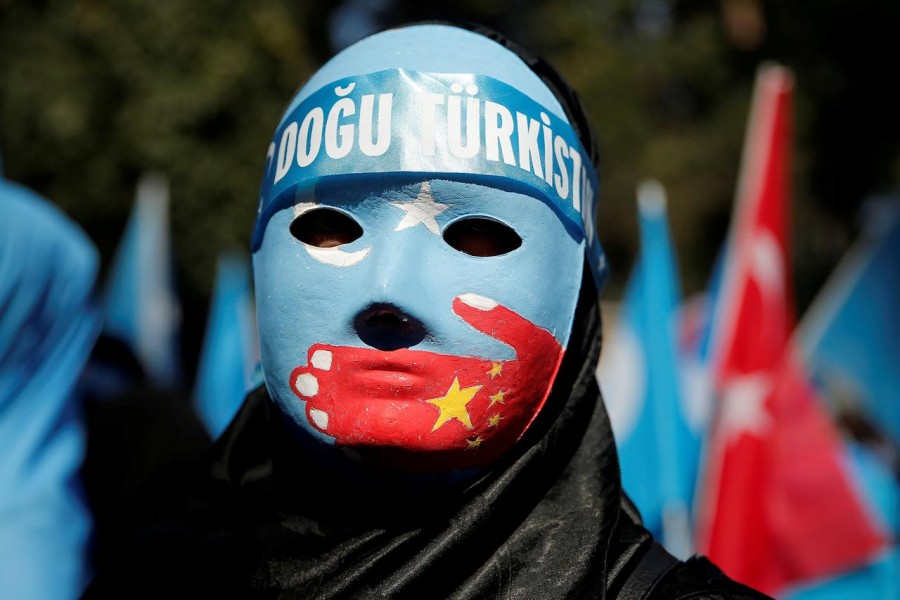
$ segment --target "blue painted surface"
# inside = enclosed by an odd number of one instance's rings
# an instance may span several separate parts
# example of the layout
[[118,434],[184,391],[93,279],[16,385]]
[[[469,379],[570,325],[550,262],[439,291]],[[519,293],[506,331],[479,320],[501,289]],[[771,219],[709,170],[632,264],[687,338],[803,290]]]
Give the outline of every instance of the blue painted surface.
[[474,215],[491,217],[510,226],[522,239],[522,245],[508,254],[491,257],[474,257],[457,251],[423,224],[396,230],[407,213],[393,204],[413,201],[423,189],[420,181],[402,183],[399,178],[393,182],[355,180],[351,183],[323,182],[310,197],[297,199],[343,210],[362,226],[362,237],[335,250],[349,253],[369,251],[365,258],[352,266],[338,267],[320,262],[289,231],[295,212],[290,208],[277,212],[269,222],[261,248],[253,256],[261,356],[267,386],[280,407],[311,436],[330,443],[331,439],[312,428],[288,382],[292,369],[307,362],[307,349],[316,343],[366,347],[354,328],[354,318],[363,310],[375,304],[391,305],[424,325],[427,334],[414,348],[438,353],[513,359],[511,348],[473,329],[452,312],[452,301],[460,294],[473,293],[492,298],[554,334],[563,346],[567,343],[581,280],[583,244],[567,230],[546,203],[526,195],[470,184],[439,180],[429,182],[434,201],[448,207],[435,218],[440,233],[455,220]]
[[[293,368],[306,362],[306,350],[316,342],[360,347],[364,345],[354,330],[353,319],[363,309],[376,303],[393,305],[422,323],[428,333],[414,348],[449,354],[511,357],[511,349],[465,324],[451,310],[452,301],[458,294],[473,293],[492,298],[553,333],[563,345],[567,344],[585,253],[584,235],[558,214],[544,196],[510,179],[469,177],[452,181],[429,172],[354,176],[353,160],[347,162],[343,174],[308,183],[315,186],[297,190],[291,201],[295,204],[316,203],[340,208],[359,222],[364,236],[339,249],[348,253],[369,253],[353,266],[337,267],[320,262],[288,231],[295,214],[290,206],[261,216],[265,227],[253,256],[261,356],[266,383],[276,402],[311,438],[330,443],[330,439],[310,425],[287,380]],[[558,102],[535,74],[512,52],[480,35],[448,26],[428,25],[397,29],[371,36],[341,52],[314,74],[291,102],[278,127],[288,127],[302,103],[320,93],[338,97],[330,83],[394,68],[423,73],[477,73],[511,87],[546,109],[555,124],[566,118]],[[523,238],[522,246],[505,256],[474,258],[452,249],[440,236],[451,221],[469,215],[489,216],[512,227]],[[393,204],[414,200],[428,180],[434,201],[447,207],[435,215],[434,232],[423,224],[401,228],[404,211]],[[278,163],[278,139],[270,148],[269,160]],[[270,203],[268,185],[263,186],[261,205]]]

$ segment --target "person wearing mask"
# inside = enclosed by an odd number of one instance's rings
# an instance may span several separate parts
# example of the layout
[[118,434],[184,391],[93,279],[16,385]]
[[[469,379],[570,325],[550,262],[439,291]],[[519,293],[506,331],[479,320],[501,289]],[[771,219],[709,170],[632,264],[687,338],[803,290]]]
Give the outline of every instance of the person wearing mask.
[[217,441],[183,499],[167,508],[153,526],[141,528],[117,565],[94,583],[93,597],[163,597],[166,593],[284,598],[764,598],[731,580],[701,556],[678,562],[651,538],[622,490],[615,444],[594,375],[601,344],[597,297],[607,269],[593,226],[599,184],[595,144],[576,94],[548,64],[495,33],[483,29],[435,23],[406,26],[367,37],[338,54],[311,77],[290,102],[268,147],[252,245],[263,384],[249,395],[232,424]]

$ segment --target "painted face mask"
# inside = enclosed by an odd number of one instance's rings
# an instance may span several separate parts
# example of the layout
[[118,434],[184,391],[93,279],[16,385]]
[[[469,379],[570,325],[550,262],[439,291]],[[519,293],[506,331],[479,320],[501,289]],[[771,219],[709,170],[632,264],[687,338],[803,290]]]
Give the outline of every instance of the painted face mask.
[[[254,239],[254,267],[263,370],[270,394],[302,438],[361,462],[408,472],[434,473],[487,465],[510,450],[543,407],[567,345],[587,249],[591,265],[603,268],[590,226],[597,177],[581,158],[586,155],[551,95],[514,55],[486,38],[450,27],[421,26],[380,34],[351,47],[320,71],[291,104],[271,144]],[[431,48],[436,35],[481,57],[478,73],[465,73],[466,64],[457,64],[453,72],[408,44]],[[357,64],[378,54],[405,69],[383,69],[364,75],[344,75],[373,68]],[[503,58],[486,74],[483,59],[488,49]],[[518,73],[530,95],[508,83]],[[308,91],[318,80],[328,82],[316,91]],[[509,72],[510,56],[519,70]]]

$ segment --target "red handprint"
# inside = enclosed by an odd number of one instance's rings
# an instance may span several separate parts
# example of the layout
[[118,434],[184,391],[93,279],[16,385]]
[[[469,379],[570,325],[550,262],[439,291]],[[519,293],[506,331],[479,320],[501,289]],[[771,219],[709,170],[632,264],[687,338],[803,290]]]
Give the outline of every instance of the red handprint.
[[488,463],[506,451],[521,436],[544,404],[564,351],[551,333],[495,301],[472,294],[464,294],[454,299],[452,311],[475,329],[510,346],[516,352],[513,360],[497,360],[405,349],[391,351],[316,344],[308,349],[308,365],[295,368],[291,375],[291,388],[306,404],[307,418],[317,429],[335,438],[335,443],[399,467],[428,470],[436,468],[456,469]]

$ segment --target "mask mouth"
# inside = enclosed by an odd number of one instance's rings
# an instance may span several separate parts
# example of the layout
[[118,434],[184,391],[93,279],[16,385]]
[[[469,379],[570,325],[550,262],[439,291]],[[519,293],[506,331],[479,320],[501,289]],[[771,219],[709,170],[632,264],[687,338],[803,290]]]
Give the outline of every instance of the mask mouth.
[[427,334],[424,324],[395,305],[388,303],[378,303],[367,308],[358,314],[354,320],[354,328],[361,341],[367,345],[376,349],[388,351],[412,347],[423,341]]

